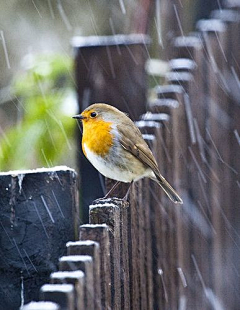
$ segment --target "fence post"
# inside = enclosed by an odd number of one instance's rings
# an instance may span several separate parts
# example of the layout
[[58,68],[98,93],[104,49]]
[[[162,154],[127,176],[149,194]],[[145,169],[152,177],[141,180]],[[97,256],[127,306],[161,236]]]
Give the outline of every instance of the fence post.
[[140,243],[139,237],[139,233],[138,216],[136,198],[136,186],[135,182],[132,186],[131,191],[129,197],[130,206],[128,212],[128,231],[129,253],[129,271],[130,293],[130,303],[132,309],[138,309],[141,307],[140,292],[140,281],[139,258],[139,241]]
[[73,310],[75,309],[74,298],[74,286],[71,284],[46,284],[41,287],[40,292],[40,300],[46,301],[50,301],[55,302],[59,305],[61,310]]
[[64,256],[59,259],[59,267],[60,271],[75,271],[79,270],[84,272],[85,276],[85,287],[84,298],[87,309],[94,309],[94,301],[93,280],[93,264],[92,257],[91,257],[87,255],[75,255],[69,256],[71,255],[67,256]]
[[[240,27],[240,17],[239,4],[235,3],[235,7],[229,7],[232,9],[223,10],[221,15],[219,10],[212,13],[213,18],[217,18],[224,22],[226,28],[225,37],[225,47],[224,51],[227,59],[227,63],[223,61],[224,69],[221,65],[221,70],[229,89],[226,96],[222,100],[218,102],[227,114],[229,119],[228,130],[225,127],[225,132],[220,141],[225,141],[221,145],[221,152],[222,158],[225,164],[222,163],[222,167],[225,181],[221,183],[222,188],[221,192],[224,200],[223,205],[224,206],[228,205],[228,208],[224,207],[222,211],[227,220],[225,224],[226,228],[230,231],[229,236],[232,240],[226,240],[228,251],[224,251],[227,261],[227,265],[232,266],[233,262],[239,260],[240,252],[235,243],[238,237],[234,238],[233,235],[235,235],[234,230],[238,235],[240,231],[238,220],[239,216],[239,211],[236,205],[236,201],[240,201],[239,186],[239,168],[240,164],[239,157],[234,155],[239,151],[239,131],[240,133],[239,117],[240,113],[239,102],[240,91],[239,86],[240,71],[237,64],[240,60],[240,55],[239,50],[240,42],[239,37],[235,34],[239,33]],[[232,274],[228,273],[228,277],[231,282],[232,289],[238,290],[240,286],[240,280],[235,275],[235,271],[232,269]],[[229,307],[236,307],[239,302],[237,298],[232,298],[232,304],[229,303],[230,299],[225,302]],[[233,241],[234,245],[230,246]]]
[[[151,222],[152,216],[150,208],[150,198],[151,194],[149,189],[153,181],[152,181],[147,178],[146,178],[142,180],[142,185],[143,193],[142,191],[143,199],[142,203],[143,215],[142,214],[144,220],[145,218],[144,225],[145,225],[144,229],[145,233],[144,248],[145,253],[144,254],[144,268],[146,273],[146,277],[147,301],[147,309],[153,309],[154,300],[153,297],[154,297],[153,293],[154,289],[153,286],[153,261],[152,254],[153,256],[152,249],[152,231],[153,227],[151,226]],[[152,143],[152,138],[151,141]]]
[[[195,95],[193,96],[192,92],[195,87],[198,87],[194,79],[195,70],[190,72],[182,72],[170,78],[170,80],[174,83],[182,85],[184,92],[184,107],[187,127],[185,140],[187,168],[187,186],[188,196],[185,198],[184,211],[180,220],[184,233],[184,242],[188,242],[187,248],[189,252],[183,253],[184,259],[184,267],[182,270],[186,276],[188,285],[188,289],[186,290],[187,296],[187,302],[189,307],[206,307],[206,301],[204,289],[197,289],[200,284],[200,280],[197,274],[197,268],[200,268],[200,272],[202,272],[207,282],[210,273],[209,269],[209,265],[204,264],[205,260],[211,259],[210,255],[211,239],[211,227],[208,223],[209,218],[205,219],[206,215],[199,210],[199,194],[200,191],[202,198],[204,190],[203,188],[206,182],[206,178],[201,166],[203,165],[198,152],[198,156],[196,156],[197,141],[197,133],[196,118],[198,114],[193,114],[197,109],[202,112],[199,105],[196,109]],[[194,287],[196,288],[190,291],[190,286]]]
[[[214,268],[213,273],[214,275],[212,284],[220,300],[229,308],[233,308],[236,301],[234,299],[234,291],[239,284],[234,281],[235,277],[235,272],[232,267],[232,250],[235,246],[231,237],[226,233],[225,229],[229,229],[229,222],[233,225],[236,214],[232,218],[233,210],[231,209],[232,193],[232,184],[236,178],[237,172],[231,166],[231,158],[234,148],[231,139],[235,127],[233,113],[235,105],[229,99],[231,92],[231,83],[226,82],[228,79],[227,74],[229,65],[227,62],[227,55],[232,63],[233,51],[227,44],[230,38],[227,30],[231,26],[219,20],[209,20],[207,21],[200,21],[198,25],[204,40],[209,61],[209,95],[211,99],[209,106],[209,116],[206,137],[208,145],[208,154],[211,167],[209,184],[212,213],[212,220],[215,231],[213,246],[213,250]],[[218,272],[224,267],[225,272]],[[236,197],[234,197],[234,207]],[[228,292],[227,297],[226,299],[226,291]],[[230,65],[230,71],[233,67]],[[231,80],[231,74],[228,75]]]
[[[165,244],[163,251],[168,258],[162,272],[166,274],[165,279],[166,285],[169,289],[169,301],[168,306],[172,308],[172,309],[177,308],[178,302],[178,275],[177,270],[178,264],[177,241],[176,208],[181,208],[181,206],[175,206],[164,194],[162,202],[163,206],[166,210],[167,216],[164,224],[166,229],[165,234],[166,235]],[[176,152],[174,145],[172,114],[177,112],[177,108],[179,105],[177,101],[173,99],[157,99],[161,101],[161,105],[153,106],[157,113],[148,113],[142,116],[142,119],[150,121],[160,122],[162,126],[161,125],[162,138],[165,143],[165,156],[161,157],[161,161],[165,169],[160,169],[161,172],[166,179],[175,187],[174,166],[174,152]],[[158,150],[163,146],[158,145]],[[173,100],[175,104],[175,109],[173,106]],[[169,105],[169,100],[171,101],[171,105]],[[169,114],[163,113],[163,110]],[[161,238],[161,242],[163,242],[163,238]]]
[[211,220],[210,205],[208,193],[208,187],[206,181],[210,166],[207,159],[205,135],[206,137],[206,128],[208,125],[208,116],[209,110],[208,106],[209,98],[208,91],[209,87],[208,76],[209,65],[207,64],[205,51],[203,42],[199,33],[197,37],[176,38],[178,44],[174,45],[178,57],[186,55],[194,61],[196,65],[195,69],[190,71],[194,78],[194,83],[191,83],[188,88],[189,101],[191,106],[196,143],[190,145],[189,149],[190,155],[188,162],[190,163],[191,170],[189,183],[191,188],[192,205],[188,209],[189,221],[188,226],[193,221],[191,236],[192,244],[190,250],[193,256],[190,256],[191,272],[191,281],[195,280],[195,286],[193,300],[196,307],[196,302],[199,307],[206,307],[206,298],[204,289],[199,289],[199,277],[197,277],[196,269],[194,262],[196,263],[207,286],[209,286],[210,275],[212,270],[209,264],[206,264],[206,260],[211,260],[211,252],[212,236],[214,232]]
[[[79,108],[80,112],[92,103],[99,102],[110,104],[129,114],[132,119],[136,120],[140,115],[146,111],[146,100],[147,76],[145,70],[145,63],[148,56],[146,46],[149,42],[149,37],[140,34],[138,35],[120,35],[105,37],[77,37],[73,39],[73,45],[76,51],[75,67]],[[101,184],[104,184],[102,177],[81,153],[79,160],[79,169],[81,178],[82,196],[84,222],[88,221],[88,207],[94,199],[104,196],[104,191]],[[81,136],[79,132],[78,138],[80,146]]]
[[[145,211],[144,209],[148,207],[143,203],[146,202],[144,195],[144,180],[140,180],[134,184],[136,191],[135,197],[133,196],[134,201],[135,199],[137,217],[138,223],[139,238],[138,243],[139,275],[139,284],[140,304],[140,308],[143,309],[147,309],[147,295],[148,293],[147,288],[148,280],[146,276],[145,269],[146,268],[145,263],[145,254],[146,248],[145,238],[146,220],[147,220]],[[133,258],[133,263],[135,260],[133,256]],[[132,206],[131,204],[130,209]],[[151,245],[150,248],[151,250]]]
[[111,285],[110,262],[110,254],[109,233],[109,229],[106,224],[98,225],[86,224],[80,226],[79,231],[79,240],[91,240],[95,241],[99,243],[100,251],[99,256],[100,254],[100,269],[101,289],[101,293],[102,309],[111,309]]
[[[146,223],[149,223],[151,229],[150,234],[151,244],[147,243],[146,250],[151,252],[152,278],[150,285],[153,285],[153,289],[151,293],[153,297],[152,303],[151,305],[153,309],[160,309],[168,304],[168,293],[165,286],[165,273],[161,272],[166,268],[163,267],[164,263],[164,253],[166,242],[165,238],[166,224],[166,219],[167,215],[162,202],[162,197],[164,194],[156,183],[147,179],[142,181],[147,183],[149,192],[147,201],[150,217]],[[151,138],[151,148],[159,165],[160,171],[163,171],[163,163],[162,159],[166,150],[162,134],[162,128],[163,124],[159,121],[154,121],[148,118],[149,113],[141,117],[143,119],[136,123],[136,124],[145,138]],[[143,191],[143,198],[147,194]],[[162,144],[160,147],[158,143]]]
[[[237,19],[228,25],[228,38],[230,42],[227,47],[227,53],[229,61],[228,66],[230,66],[228,78],[230,90],[229,97],[230,95],[229,106],[229,115],[232,121],[231,127],[229,131],[229,145],[231,146],[230,159],[230,166],[232,167],[231,174],[231,183],[230,188],[231,202],[230,200],[231,208],[228,213],[232,227],[231,231],[235,237],[233,242],[231,258],[232,257],[230,264],[239,260],[240,254],[240,249],[234,245],[240,233],[239,219],[240,215],[239,209],[237,206],[236,201],[240,201],[240,195],[239,186],[240,182],[239,173],[240,161],[239,156],[234,156],[239,152],[240,138],[240,121],[239,123],[240,107],[239,101],[240,95],[239,81],[240,79],[240,71],[239,67],[236,63],[240,63],[240,42],[238,34],[240,30],[240,5],[236,1],[234,11],[237,15]],[[233,287],[235,291],[240,289],[240,278],[235,276],[235,271],[233,270],[232,280],[233,282],[232,288]],[[233,306],[237,307],[239,303],[239,298],[235,296]]]
[[123,293],[121,290],[121,255],[120,251],[121,235],[121,226],[120,219],[121,217],[120,213],[122,208],[126,208],[128,204],[124,201],[119,199],[105,199],[107,200],[97,201],[90,206],[90,214],[89,212],[90,223],[95,224],[108,224],[110,231],[109,235],[110,243],[110,254],[111,276],[111,307],[115,309],[122,309],[121,302],[123,299],[121,295]]
[[94,302],[95,304],[94,309],[101,309],[101,297],[100,276],[100,262],[99,251],[100,253],[99,245],[98,243],[90,240],[89,240],[84,241],[69,242],[66,244],[67,250],[67,254],[70,255],[87,255],[92,257],[93,261],[93,276],[94,282],[93,280],[94,290]]
[[178,58],[192,59],[192,60],[196,61],[196,57],[198,53],[202,48],[202,43],[201,39],[197,36],[180,36],[175,38],[172,42],[173,52],[173,59]]
[[75,310],[84,310],[88,307],[87,306],[84,302],[84,294],[85,276],[83,272],[79,270],[77,271],[61,271],[55,272],[50,275],[50,283],[53,284],[72,284],[74,287],[74,298]]
[[78,224],[79,219],[77,191],[77,178],[76,173],[72,169],[65,167],[55,167],[55,168],[20,171],[15,171],[4,173],[0,173],[0,232],[2,237],[0,243],[1,254],[0,263],[1,274],[0,281],[0,307],[12,309],[20,307],[21,301],[21,291],[24,296],[25,302],[38,299],[39,290],[40,286],[47,282],[51,272],[56,271],[59,257],[65,253],[65,249],[64,244],[70,239],[75,240],[75,228]]
[[[177,299],[179,304],[186,301],[189,306],[191,294],[189,290],[186,286],[186,282],[183,283],[182,278],[184,278],[189,283],[191,276],[190,267],[191,263],[190,258],[191,253],[190,244],[190,240],[191,231],[189,227],[188,214],[185,209],[188,207],[189,192],[188,159],[189,131],[187,123],[187,118],[184,100],[184,95],[187,96],[183,88],[184,84],[180,81],[181,86],[177,85],[169,85],[157,87],[158,100],[162,100],[160,107],[156,106],[154,109],[160,112],[164,104],[164,111],[169,111],[172,119],[169,129],[172,137],[171,141],[174,152],[173,152],[171,168],[173,175],[169,177],[176,180],[175,186],[180,195],[183,199],[183,206],[173,206],[168,212],[172,225],[169,226],[169,220],[165,220],[169,231],[172,231],[173,235],[172,241],[177,243],[177,253],[168,253],[170,249],[167,242],[166,252],[168,256],[173,258],[172,262],[175,267],[173,274],[174,282],[172,286],[172,296],[175,296],[172,301],[176,307]],[[169,100],[177,100],[178,105],[175,104],[175,108],[167,107]],[[178,286],[179,290],[178,294],[176,295],[176,285]],[[177,241],[174,237],[174,230],[176,233]],[[175,261],[177,257],[177,262]]]

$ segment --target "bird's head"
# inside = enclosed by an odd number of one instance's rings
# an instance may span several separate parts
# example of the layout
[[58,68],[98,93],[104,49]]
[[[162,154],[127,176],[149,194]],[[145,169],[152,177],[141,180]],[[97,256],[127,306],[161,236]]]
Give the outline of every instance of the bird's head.
[[84,125],[86,122],[91,123],[99,121],[102,121],[114,123],[118,123],[119,121],[119,117],[121,120],[122,115],[126,115],[125,114],[114,107],[107,104],[101,103],[95,103],[86,108],[82,113],[77,115],[73,116],[74,119],[78,119],[82,121]]

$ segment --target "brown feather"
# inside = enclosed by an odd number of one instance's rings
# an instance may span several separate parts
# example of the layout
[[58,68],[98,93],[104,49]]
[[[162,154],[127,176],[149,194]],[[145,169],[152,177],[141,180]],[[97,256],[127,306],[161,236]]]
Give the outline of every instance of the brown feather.
[[137,158],[145,165],[149,167],[155,174],[161,176],[155,159],[152,153],[147,144],[142,137],[141,133],[137,127],[133,128],[135,129],[134,131],[129,129],[125,126],[117,126],[118,131],[121,135],[120,142],[123,148],[130,152],[131,153]]
[[116,126],[121,136],[120,143],[124,149],[128,151],[138,159],[145,165],[149,167],[154,173],[156,177],[155,181],[157,181],[160,186],[173,202],[183,204],[182,200],[177,193],[172,187],[160,173],[157,163],[152,153],[147,144],[144,140],[139,129],[136,126],[129,128],[129,123],[127,122],[122,126]]

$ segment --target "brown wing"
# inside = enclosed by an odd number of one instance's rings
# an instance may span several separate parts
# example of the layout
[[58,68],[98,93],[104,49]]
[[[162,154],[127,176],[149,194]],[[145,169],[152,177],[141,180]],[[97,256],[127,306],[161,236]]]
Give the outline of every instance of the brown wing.
[[143,138],[138,128],[134,126],[134,129],[127,124],[123,124],[125,125],[117,126],[117,127],[120,134],[121,135],[120,142],[123,148],[128,151],[137,158],[145,165],[152,169],[153,171],[156,175],[160,175],[160,173],[155,159],[151,151],[146,143]]
[[152,170],[156,176],[158,183],[164,191],[174,203],[178,203],[182,204],[183,202],[179,195],[177,193],[172,187],[165,179],[160,173],[155,159],[151,151],[146,143],[143,139],[140,131],[135,125],[134,127],[128,122],[120,126],[117,126],[118,130],[121,135],[120,142],[123,148],[129,152],[141,161],[145,165],[152,169]]

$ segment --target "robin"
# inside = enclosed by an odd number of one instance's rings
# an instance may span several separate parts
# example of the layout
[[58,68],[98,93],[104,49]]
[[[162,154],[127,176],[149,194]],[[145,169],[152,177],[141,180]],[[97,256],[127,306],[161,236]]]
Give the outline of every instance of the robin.
[[157,182],[170,199],[175,203],[182,204],[182,200],[178,194],[160,173],[157,163],[151,151],[142,136],[140,130],[136,127],[134,123],[127,115],[116,108],[107,104],[101,103],[96,103],[91,105],[80,114],[72,117],[82,121],[83,127],[82,148],[86,157],[97,170],[106,177],[117,181],[113,188],[109,191],[107,195],[121,182],[131,183],[145,177],[148,177]]

